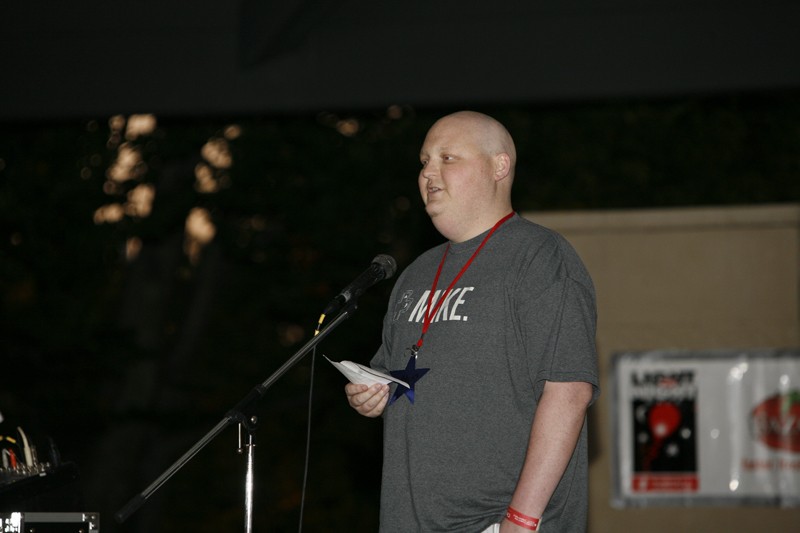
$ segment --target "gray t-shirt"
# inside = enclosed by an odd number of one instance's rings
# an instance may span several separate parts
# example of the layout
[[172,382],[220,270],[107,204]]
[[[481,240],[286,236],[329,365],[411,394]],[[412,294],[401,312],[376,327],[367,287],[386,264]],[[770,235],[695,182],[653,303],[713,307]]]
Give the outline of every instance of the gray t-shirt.
[[[590,383],[599,394],[595,345],[596,306],[592,281],[573,248],[558,234],[515,215],[494,233],[446,298],[431,324],[415,364],[421,376],[413,387],[413,405],[402,388],[384,413],[384,459],[379,530],[384,533],[437,532],[478,532],[502,519],[515,489],[527,449],[532,422],[545,381]],[[394,287],[384,323],[383,344],[370,364],[383,372],[408,369],[411,347],[420,337],[428,294],[447,244],[443,244],[424,253],[403,272]],[[585,423],[575,453],[543,516],[543,531],[585,531],[587,514],[587,436]],[[482,242],[485,233],[469,241],[450,245],[432,306]]]

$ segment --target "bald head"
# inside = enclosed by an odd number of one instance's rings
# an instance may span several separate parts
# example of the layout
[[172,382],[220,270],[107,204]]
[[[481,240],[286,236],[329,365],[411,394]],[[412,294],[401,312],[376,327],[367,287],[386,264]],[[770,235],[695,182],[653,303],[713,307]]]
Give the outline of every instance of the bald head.
[[514,142],[510,134],[504,126],[494,118],[479,112],[464,110],[444,116],[435,123],[431,130],[441,123],[448,122],[458,124],[461,130],[467,135],[490,156],[506,153],[510,158],[510,177],[513,178],[516,161],[516,150]]

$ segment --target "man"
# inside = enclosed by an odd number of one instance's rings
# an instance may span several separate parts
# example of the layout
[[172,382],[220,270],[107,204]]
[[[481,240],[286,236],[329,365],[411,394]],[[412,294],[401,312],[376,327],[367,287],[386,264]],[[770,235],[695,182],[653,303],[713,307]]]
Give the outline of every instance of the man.
[[573,249],[558,234],[518,217],[511,208],[511,194],[516,157],[513,139],[498,121],[477,112],[460,112],[439,119],[428,132],[420,153],[419,189],[429,217],[447,242],[421,255],[402,274],[395,285],[384,322],[383,343],[371,363],[375,369],[391,374],[410,385],[346,385],[348,403],[362,415],[384,418],[384,459],[379,530],[385,533],[434,532],[585,531],[587,516],[587,456],[586,411],[598,394],[597,361],[594,342],[596,315],[592,281]]

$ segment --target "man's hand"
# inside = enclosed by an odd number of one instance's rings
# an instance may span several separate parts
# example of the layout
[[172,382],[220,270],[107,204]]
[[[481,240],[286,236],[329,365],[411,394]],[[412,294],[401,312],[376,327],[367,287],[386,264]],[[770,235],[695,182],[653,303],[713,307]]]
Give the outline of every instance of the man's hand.
[[531,530],[526,529],[522,527],[512,523],[504,519],[500,524],[499,533],[527,533]]
[[370,386],[359,384],[348,383],[345,387],[345,390],[349,404],[360,414],[369,417],[377,417],[381,415],[387,404],[389,396],[389,385],[381,384],[374,384]]

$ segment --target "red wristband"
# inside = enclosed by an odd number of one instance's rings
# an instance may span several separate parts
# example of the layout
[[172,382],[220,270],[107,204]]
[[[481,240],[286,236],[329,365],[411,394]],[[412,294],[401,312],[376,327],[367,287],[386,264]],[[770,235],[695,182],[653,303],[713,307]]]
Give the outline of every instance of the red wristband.
[[532,531],[537,531],[540,519],[528,516],[523,514],[509,506],[506,513],[506,519],[515,524]]

